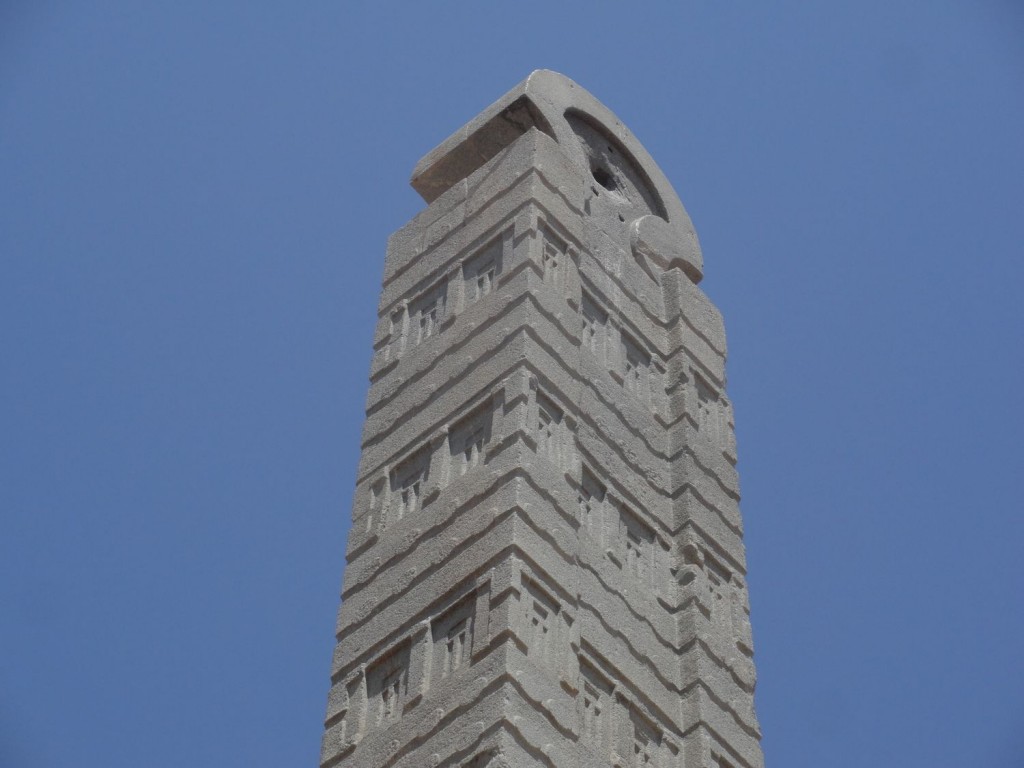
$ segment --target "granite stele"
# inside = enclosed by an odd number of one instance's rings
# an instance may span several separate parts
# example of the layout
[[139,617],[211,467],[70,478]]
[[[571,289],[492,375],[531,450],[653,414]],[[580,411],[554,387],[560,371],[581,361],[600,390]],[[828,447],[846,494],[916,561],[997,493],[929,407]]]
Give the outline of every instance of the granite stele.
[[605,768],[755,768],[763,765],[753,698],[755,683],[732,414],[724,389],[726,344],[720,314],[699,288],[703,259],[691,221],[670,184],[629,129],[591,95],[561,74],[538,70],[427,155],[413,172],[412,184],[429,206],[389,239],[381,296],[322,750],[323,768]]

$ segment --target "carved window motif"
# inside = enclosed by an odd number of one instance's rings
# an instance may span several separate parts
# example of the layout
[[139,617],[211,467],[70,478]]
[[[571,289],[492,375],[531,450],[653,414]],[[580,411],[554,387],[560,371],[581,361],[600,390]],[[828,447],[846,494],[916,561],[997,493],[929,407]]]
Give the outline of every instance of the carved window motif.
[[340,718],[338,722],[339,728],[339,739],[340,743],[344,744],[348,737],[348,711],[346,710],[340,714]]
[[634,766],[637,768],[644,768],[653,764],[654,758],[654,747],[648,734],[642,731],[635,730],[633,740]]
[[438,297],[434,297],[429,303],[421,307],[418,313],[418,343],[420,343],[433,335],[438,322],[441,309],[440,305],[440,301]]
[[731,606],[727,598],[727,585],[731,580],[730,571],[709,555],[705,554],[705,571],[707,576],[709,592],[712,599],[712,612],[724,619],[727,617],[731,623]]
[[655,765],[656,758],[661,746],[661,735],[656,728],[642,719],[638,714],[634,713],[632,717],[633,724],[632,765],[636,768],[649,768]]
[[625,570],[638,580],[642,580],[650,576],[653,570],[654,543],[655,537],[653,530],[628,509],[623,506],[620,510],[620,549],[622,556],[622,563]]
[[582,296],[581,305],[582,328],[581,335],[581,346],[599,358],[601,358],[603,350],[608,316],[585,291]]
[[497,276],[501,273],[502,239],[500,238],[485,247],[478,253],[465,262],[463,272],[467,304],[474,303],[488,295],[495,289]]
[[467,655],[469,644],[469,619],[465,618],[451,627],[447,635],[446,642],[445,664],[443,674],[447,675],[459,669]]
[[464,442],[462,471],[465,472],[476,467],[480,460],[485,440],[484,437],[484,428],[480,426],[467,436]]
[[418,476],[414,477],[409,477],[402,485],[399,496],[400,500],[398,518],[400,519],[418,508],[422,494],[422,477]]
[[653,764],[653,756],[651,744],[649,737],[642,732],[635,732],[633,741],[634,765],[639,768]]
[[525,639],[528,649],[528,655],[538,661],[545,662],[549,659],[551,652],[558,611],[558,605],[531,584],[525,584],[526,622],[527,622]]
[[485,446],[490,441],[491,413],[489,402],[484,407],[469,415],[452,428],[450,436],[450,445],[453,458],[453,464],[457,469],[458,475],[462,475],[483,463]]
[[377,726],[383,726],[396,721],[401,717],[407,694],[409,649],[406,647],[378,661],[367,673],[368,696],[376,713]]
[[384,350],[384,361],[388,362],[394,357],[400,357],[404,351],[406,339],[405,318],[405,310],[401,309],[392,313],[390,317],[390,330],[388,343]]
[[650,382],[651,356],[638,343],[623,332],[622,337],[623,385],[625,389],[643,401],[649,399]]
[[558,271],[561,265],[560,262],[562,254],[558,251],[555,245],[549,241],[546,241],[543,253],[543,270],[545,281],[550,282],[554,282],[557,277]]
[[606,489],[586,467],[584,467],[578,497],[580,511],[581,527],[593,537],[599,539],[603,524],[602,513]]
[[550,611],[538,601],[533,601],[530,618],[530,635],[529,646],[531,654],[541,659],[546,659],[550,628]]
[[422,478],[418,477],[410,477],[407,481],[403,482],[399,490],[399,501],[397,519],[401,519],[408,514],[415,511],[418,507],[422,493]]
[[625,543],[627,568],[637,578],[641,577],[643,570],[646,566],[643,547],[643,541],[637,533],[627,529]]
[[433,632],[435,666],[441,679],[445,679],[469,663],[473,631],[473,612],[475,605],[472,599],[465,599],[433,623]]
[[542,269],[544,282],[554,285],[560,285],[567,258],[567,244],[547,227],[542,227]]
[[582,729],[583,735],[587,742],[595,745],[599,742],[603,721],[603,708],[599,691],[591,684],[585,681],[583,685],[582,698],[583,715],[582,720]]
[[492,261],[484,266],[477,274],[476,285],[476,300],[488,295],[491,291],[494,283],[496,272],[496,266]]
[[354,679],[347,684],[347,692],[349,707],[345,711],[342,716],[341,740],[343,743],[348,739],[357,735],[360,729],[360,719],[357,712],[351,710],[352,703],[361,693],[361,689],[364,683],[362,679]]
[[537,416],[536,433],[537,453],[551,461],[557,464],[560,456],[559,445],[560,428],[562,420],[562,413],[545,396],[537,394]]
[[392,488],[392,506],[395,520],[401,520],[406,516],[419,510],[429,471],[430,453],[428,448],[424,448],[403,462],[393,470],[391,482]]
[[357,713],[353,711],[352,703],[358,697],[362,682],[362,678],[348,681],[345,685],[345,701],[343,706],[337,714],[332,718],[336,723],[338,734],[338,742],[343,745],[352,737],[357,735],[359,720]]
[[411,334],[414,344],[418,345],[437,333],[439,325],[444,315],[446,291],[446,287],[444,283],[431,289],[410,305],[410,312]]
[[371,532],[379,515],[384,489],[384,481],[382,478],[370,486],[369,493],[369,498],[366,528],[367,533]]
[[579,699],[581,730],[581,741],[598,754],[604,754],[611,712],[611,686],[587,663],[582,660],[580,665],[581,687]]
[[709,439],[717,442],[719,438],[719,401],[718,394],[706,383],[699,377],[695,377],[697,396],[697,422],[699,430],[706,433]]
[[394,669],[381,679],[381,704],[379,718],[380,722],[389,722],[399,719],[401,710],[401,701],[403,693],[403,670]]

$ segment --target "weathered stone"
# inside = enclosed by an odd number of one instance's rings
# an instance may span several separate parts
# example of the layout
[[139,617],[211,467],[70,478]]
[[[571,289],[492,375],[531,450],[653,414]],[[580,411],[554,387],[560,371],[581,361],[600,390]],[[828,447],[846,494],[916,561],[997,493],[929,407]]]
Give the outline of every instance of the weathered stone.
[[374,351],[322,751],[324,768],[445,767],[449,768],[652,766],[659,768],[759,768],[763,763],[753,699],[755,681],[731,407],[724,393],[725,338],[720,315],[697,285],[704,267],[693,226],[670,184],[633,135],[591,95],[562,75],[539,70],[421,160],[411,182],[430,205],[389,239]]

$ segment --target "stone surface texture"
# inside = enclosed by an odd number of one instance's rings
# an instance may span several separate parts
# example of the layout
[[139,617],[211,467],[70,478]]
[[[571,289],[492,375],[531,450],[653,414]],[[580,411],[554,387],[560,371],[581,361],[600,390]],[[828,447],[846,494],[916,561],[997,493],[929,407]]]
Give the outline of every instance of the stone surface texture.
[[732,413],[725,391],[725,336],[720,314],[698,287],[704,264],[690,219],[664,175],[624,125],[591,95],[563,75],[539,70],[421,160],[411,182],[429,206],[389,239],[379,313],[321,757],[323,768],[528,767],[755,768],[764,764],[753,700],[755,682]]

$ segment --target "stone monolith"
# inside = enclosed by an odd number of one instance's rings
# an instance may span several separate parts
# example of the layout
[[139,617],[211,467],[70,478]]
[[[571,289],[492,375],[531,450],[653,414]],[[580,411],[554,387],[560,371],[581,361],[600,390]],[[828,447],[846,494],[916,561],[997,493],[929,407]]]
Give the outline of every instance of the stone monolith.
[[703,260],[693,225],[671,185],[629,129],[589,93],[561,74],[538,70],[431,152],[416,166],[411,182],[428,206],[389,239],[384,271],[321,758],[323,768],[642,768],[760,768],[763,764],[753,700],[755,682],[732,411],[725,389],[726,344],[721,316],[700,288]]

